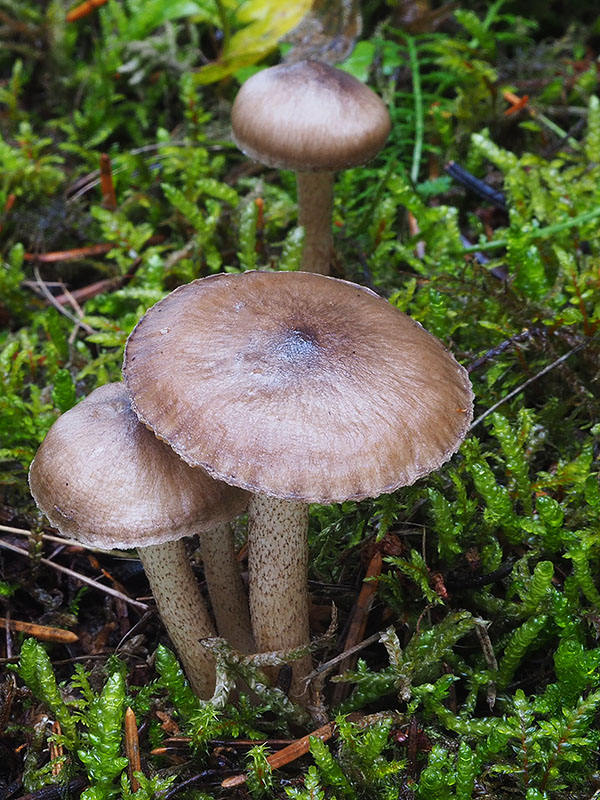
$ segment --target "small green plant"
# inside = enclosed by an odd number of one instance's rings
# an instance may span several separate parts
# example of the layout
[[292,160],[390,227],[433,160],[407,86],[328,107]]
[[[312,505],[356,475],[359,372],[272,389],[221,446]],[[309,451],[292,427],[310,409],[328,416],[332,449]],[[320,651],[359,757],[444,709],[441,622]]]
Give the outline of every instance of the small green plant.
[[271,792],[273,785],[272,771],[267,759],[267,754],[263,745],[257,745],[250,750],[248,754],[249,768],[247,780],[247,785],[253,800],[260,800],[263,798],[271,796]]
[[[88,677],[82,667],[78,664],[70,688],[78,693],[80,697],[69,705],[62,699],[50,661],[44,649],[34,639],[28,639],[23,644],[19,663],[16,670],[36,698],[46,706],[60,724],[61,732],[58,740],[68,752],[69,767],[64,766],[67,774],[75,768],[75,760],[82,764],[87,774],[90,786],[84,793],[85,800],[107,800],[118,795],[119,787],[116,781],[127,766],[127,760],[121,756],[125,687],[124,673],[118,662],[113,662],[102,691],[97,693],[92,690]],[[48,782],[52,780],[52,775],[46,775]]]

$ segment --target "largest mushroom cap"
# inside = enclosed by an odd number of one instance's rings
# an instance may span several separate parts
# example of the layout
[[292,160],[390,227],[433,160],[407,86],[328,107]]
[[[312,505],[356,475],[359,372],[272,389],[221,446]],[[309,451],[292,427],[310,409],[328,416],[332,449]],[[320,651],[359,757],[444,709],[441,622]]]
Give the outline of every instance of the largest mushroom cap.
[[29,479],[32,496],[53,525],[66,535],[95,547],[103,549],[145,547],[179,539],[233,518],[244,510],[248,499],[246,493],[215,481],[202,470],[193,470],[141,424],[133,411],[125,386],[120,382],[97,388],[82,402],[58,418],[49,431],[32,462]]
[[248,272],[240,275],[214,275],[178,288],[147,312],[128,339],[123,370],[137,415],[190,464],[199,465],[228,483],[277,497],[323,503],[375,496],[412,482],[440,466],[455,452],[467,431],[472,415],[472,390],[466,372],[438,340],[388,302],[358,285],[316,274]]
[[253,75],[241,88],[234,103],[231,116],[234,141],[246,155],[270,166],[301,171],[334,171],[365,163],[381,149],[390,131],[390,118],[385,104],[373,91],[348,73],[317,61],[309,60],[272,67]]

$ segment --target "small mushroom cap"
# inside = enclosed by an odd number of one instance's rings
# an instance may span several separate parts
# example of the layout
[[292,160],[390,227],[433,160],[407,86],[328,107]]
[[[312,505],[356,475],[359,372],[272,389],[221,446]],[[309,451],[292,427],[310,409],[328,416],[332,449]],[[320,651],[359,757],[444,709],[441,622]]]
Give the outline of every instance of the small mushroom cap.
[[246,493],[212,479],[203,470],[191,468],[140,422],[134,413],[124,383],[113,383],[97,388],[83,401],[64,414],[53,424],[31,464],[29,479],[31,492],[38,506],[61,533],[89,545],[103,549],[143,547],[179,539],[233,518],[244,510],[248,497]]
[[390,118],[385,104],[373,91],[348,73],[317,61],[310,60],[275,66],[255,74],[243,84],[232,107],[232,125],[234,142],[246,155],[269,166],[300,171],[333,171],[363,164],[370,159],[381,149],[390,131]]
[[376,496],[412,482],[440,466],[456,451],[472,419],[472,389],[466,372],[436,338],[388,302],[358,285],[317,274],[249,272],[243,274],[210,276],[178,288],[148,311],[131,334],[126,347],[124,374],[137,415],[190,464],[203,466],[210,474],[234,485],[282,498],[325,503]]

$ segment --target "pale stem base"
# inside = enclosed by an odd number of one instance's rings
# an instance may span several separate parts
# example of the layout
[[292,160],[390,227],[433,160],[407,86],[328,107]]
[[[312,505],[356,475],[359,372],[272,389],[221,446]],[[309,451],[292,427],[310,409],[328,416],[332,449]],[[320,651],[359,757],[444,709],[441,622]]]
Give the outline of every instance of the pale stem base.
[[252,653],[255,649],[251,626],[248,602],[236,554],[232,526],[228,523],[224,523],[200,534],[202,557],[205,575],[219,635],[227,639],[233,648],[242,653]]
[[[310,642],[308,606],[309,601],[307,584],[308,568],[308,505],[259,495],[253,495],[248,510],[249,579],[250,597],[250,610],[254,635],[258,652],[292,649]],[[306,706],[307,700],[303,679],[312,669],[312,658],[308,656],[292,663],[292,679],[291,696]]]
[[301,268],[304,271],[328,275],[330,274],[330,266],[334,257],[334,250],[332,230],[333,190],[334,176],[333,172],[296,172],[299,211],[298,220],[305,230],[305,237]]
[[198,643],[200,639],[216,635],[188,557],[184,541],[179,540],[137,549],[150,585],[161,619],[181,661],[185,673],[194,692],[204,700],[212,696],[215,683],[215,669],[213,657]]

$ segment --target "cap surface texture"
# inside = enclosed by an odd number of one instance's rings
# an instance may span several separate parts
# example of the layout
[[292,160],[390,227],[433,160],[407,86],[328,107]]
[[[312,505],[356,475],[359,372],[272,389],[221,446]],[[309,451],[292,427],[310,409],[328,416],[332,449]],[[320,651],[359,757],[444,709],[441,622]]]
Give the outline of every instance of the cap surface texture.
[[126,346],[124,374],[137,415],[190,464],[204,467],[209,473],[236,486],[287,499],[324,503],[375,496],[412,482],[440,466],[455,452],[467,431],[472,417],[472,389],[466,372],[436,338],[381,297],[355,284],[316,274],[249,272],[243,274],[210,276],[178,288],[148,311],[133,331]]
[[269,166],[300,171],[334,171],[365,163],[381,149],[390,131],[390,118],[385,104],[371,89],[346,72],[316,61],[311,60],[275,66],[255,74],[244,83],[237,96],[232,109],[233,138],[239,148],[248,156]]
[[140,422],[134,413],[124,383],[113,383],[97,388],[83,401],[61,416],[52,426],[32,462],[29,479],[32,496],[53,525],[65,535],[92,546],[106,549],[140,547],[178,539],[232,518],[243,511],[247,503],[247,493],[215,481],[202,470],[192,469]]

